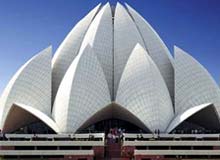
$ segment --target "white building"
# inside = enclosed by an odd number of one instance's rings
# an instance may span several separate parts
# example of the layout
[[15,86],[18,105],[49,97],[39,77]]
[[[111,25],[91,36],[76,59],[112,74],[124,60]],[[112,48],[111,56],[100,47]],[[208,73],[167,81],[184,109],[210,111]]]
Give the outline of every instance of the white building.
[[52,51],[50,47],[42,51],[31,59],[20,68],[8,84],[1,97],[0,104],[0,128],[7,132],[13,132],[29,124],[40,121],[57,133],[72,133],[79,132],[101,121],[115,119],[126,121],[134,125],[147,132],[153,132],[158,129],[162,132],[169,133],[179,127],[186,122],[192,124],[196,130],[198,126],[206,129],[219,131],[220,127],[219,117],[220,113],[220,90],[211,76],[205,68],[184,51],[176,47],[174,53],[175,57],[173,58],[168,49],[159,36],[146,20],[137,13],[134,9],[127,5],[124,6],[119,3],[114,7],[108,3],[104,5],[100,4],[84,17],[70,32],[56,51],[53,58],[51,58]]

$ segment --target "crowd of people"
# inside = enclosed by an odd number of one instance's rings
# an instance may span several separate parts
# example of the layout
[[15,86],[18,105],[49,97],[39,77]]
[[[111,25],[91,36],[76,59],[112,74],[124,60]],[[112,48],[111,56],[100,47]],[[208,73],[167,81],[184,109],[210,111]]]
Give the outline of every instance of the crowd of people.
[[120,140],[120,143],[123,139],[124,135],[123,134],[125,131],[125,129],[123,129],[115,127],[116,128],[110,128],[109,133],[107,135],[107,139],[109,143],[118,143]]

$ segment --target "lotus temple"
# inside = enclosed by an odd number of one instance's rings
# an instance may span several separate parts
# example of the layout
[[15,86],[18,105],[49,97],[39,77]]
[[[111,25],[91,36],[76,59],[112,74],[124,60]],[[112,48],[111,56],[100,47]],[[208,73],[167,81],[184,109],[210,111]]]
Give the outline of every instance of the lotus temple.
[[[113,6],[108,3],[98,5],[75,25],[54,53],[51,46],[45,48],[21,66],[8,83],[0,98],[0,127],[1,131],[0,150],[0,157],[12,159],[52,159],[96,160],[115,159],[128,160],[132,159],[139,160],[174,159],[220,159],[220,88],[207,70],[195,59],[183,49],[174,45],[174,51],[172,55],[166,45],[148,22],[135,10],[127,4],[118,3]],[[124,131],[122,138],[116,137],[114,142],[108,140],[107,133],[116,128]]]

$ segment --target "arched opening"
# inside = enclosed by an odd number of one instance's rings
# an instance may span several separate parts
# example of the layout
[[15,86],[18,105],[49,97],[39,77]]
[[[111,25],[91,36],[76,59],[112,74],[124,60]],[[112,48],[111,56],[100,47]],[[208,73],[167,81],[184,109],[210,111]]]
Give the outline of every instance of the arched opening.
[[113,119],[108,119],[97,122],[96,123],[91,125],[86,128],[79,130],[79,133],[106,133],[106,134],[111,130],[109,129],[116,128],[121,128],[124,132],[129,133],[140,133],[138,132],[148,133],[144,130],[143,130],[139,127],[127,121],[119,119],[117,119],[111,118]]
[[103,109],[99,111],[95,114],[82,125],[77,131],[77,133],[88,132],[105,132],[105,133],[109,132],[109,129],[115,127],[123,129],[128,133],[139,133],[137,132],[149,133],[151,132],[136,116],[124,108],[119,105],[115,103],[111,103]]
[[44,133],[46,134],[51,133],[55,133],[59,130],[58,129],[56,125],[55,122],[46,115],[38,110],[33,108],[32,107],[21,104],[13,104],[8,114],[4,123],[3,130],[4,133]]
[[171,133],[188,134],[194,134],[203,133],[207,134],[220,133],[220,122],[217,111],[216,110],[214,105],[212,104],[211,104],[200,110],[186,119],[171,131]]
[[28,123],[15,130],[14,130],[9,133],[22,134],[56,134],[56,132],[49,127],[43,122],[39,120],[37,120],[31,123]]

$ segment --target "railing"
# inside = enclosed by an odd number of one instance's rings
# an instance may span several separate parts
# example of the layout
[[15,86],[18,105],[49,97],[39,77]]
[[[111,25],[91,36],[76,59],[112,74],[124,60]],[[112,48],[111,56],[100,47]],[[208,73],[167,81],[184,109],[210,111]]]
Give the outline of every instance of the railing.
[[220,146],[220,142],[218,141],[124,141],[123,144],[123,146]]
[[134,153],[134,155],[197,155],[195,156],[202,155],[220,155],[220,154],[219,150],[135,150]]
[[63,155],[73,155],[71,156],[78,155],[89,155],[94,156],[94,151],[92,150],[57,150],[59,151],[55,150],[34,150],[36,151],[30,150],[9,150],[11,151],[7,150],[0,150],[0,156],[2,155],[13,156],[17,156],[21,155],[23,156],[32,155],[36,156],[37,155],[44,156],[44,155],[46,156],[51,155],[55,156],[58,155],[56,156]]
[[13,141],[0,141],[0,146],[105,146],[104,141],[15,141],[17,142]]
[[63,156],[67,155],[78,156],[94,156],[94,147],[103,147],[104,149],[105,143],[105,134],[103,133],[96,133],[94,134],[8,134],[2,135],[0,142],[0,156]]
[[183,155],[196,156],[201,155],[201,156],[205,155],[214,156],[220,156],[220,139],[219,134],[124,134],[123,143],[123,150],[126,154],[126,150],[128,152],[132,152],[134,156],[150,156],[148,155],[155,156],[178,156]]
[[220,134],[158,134],[136,134],[124,133],[124,136],[123,141],[136,141],[134,140],[147,141],[157,140],[164,141],[170,140],[174,141],[176,140],[187,141],[202,140],[219,141],[220,139]]
[[5,134],[3,138],[2,136],[0,141],[29,141],[27,140],[32,141],[32,140],[39,141],[104,141],[105,137],[105,134],[103,133],[97,133],[93,134]]

